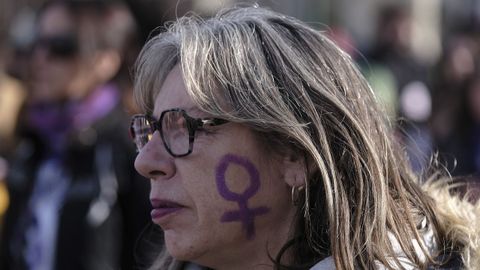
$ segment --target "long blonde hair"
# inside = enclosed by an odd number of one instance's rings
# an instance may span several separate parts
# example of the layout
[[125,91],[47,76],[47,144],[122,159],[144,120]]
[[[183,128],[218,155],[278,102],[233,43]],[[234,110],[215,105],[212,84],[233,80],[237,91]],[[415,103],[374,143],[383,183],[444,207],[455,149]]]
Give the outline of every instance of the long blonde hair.
[[[407,258],[421,269],[433,261],[417,227],[423,219],[433,228],[439,248],[451,244],[445,239],[444,230],[435,216],[433,201],[419,188],[417,176],[411,171],[402,149],[393,142],[392,131],[384,112],[379,109],[371,89],[348,55],[342,51],[323,34],[295,19],[262,8],[250,7],[224,10],[213,18],[205,20],[194,16],[181,18],[147,43],[137,61],[135,79],[135,93],[138,104],[146,112],[152,112],[154,100],[167,74],[177,64],[181,65],[188,94],[201,109],[214,116],[245,124],[261,134],[274,150],[288,149],[296,151],[307,159],[308,175],[303,201],[299,206],[294,239],[284,246],[292,252],[294,260],[288,265],[309,266],[329,255],[333,257],[337,269],[374,269],[379,263],[390,269],[402,268],[388,234],[393,235]],[[158,269],[175,269],[179,264],[164,251],[154,266]],[[426,258],[417,252],[411,240],[417,240]],[[275,263],[276,267],[281,267],[279,258]]]

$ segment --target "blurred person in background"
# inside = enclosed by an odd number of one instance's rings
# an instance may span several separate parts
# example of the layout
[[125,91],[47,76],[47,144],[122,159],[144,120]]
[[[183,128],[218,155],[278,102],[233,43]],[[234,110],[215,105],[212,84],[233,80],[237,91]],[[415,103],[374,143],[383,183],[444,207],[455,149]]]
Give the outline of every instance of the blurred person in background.
[[466,126],[464,129],[460,130],[465,136],[465,141],[468,145],[464,148],[467,155],[467,162],[463,165],[467,167],[470,166],[470,172],[468,172],[471,178],[470,184],[475,187],[476,192],[476,198],[480,200],[480,73],[477,66],[477,71],[468,85],[466,97],[466,103],[467,113],[466,120],[467,124],[470,120],[470,126]]
[[378,24],[376,43],[368,56],[372,69],[367,68],[366,72],[380,98],[386,102],[387,110],[394,120],[400,117],[398,137],[406,146],[409,158],[415,171],[420,171],[426,167],[432,144],[430,132],[427,125],[431,112],[431,94],[428,85],[428,67],[418,61],[412,51],[410,43],[412,26],[412,20],[408,5],[395,3],[381,7]]
[[8,205],[8,192],[7,194],[4,180],[8,169],[8,161],[13,151],[16,139],[15,135],[20,112],[26,96],[25,90],[22,84],[7,73],[6,69],[7,59],[10,54],[10,47],[8,43],[9,37],[8,33],[11,18],[13,13],[14,7],[13,3],[9,1],[1,1],[0,4],[0,231],[4,213]]
[[8,45],[8,27],[6,22],[2,19],[0,27],[0,142],[1,140],[0,149],[0,156],[7,157],[11,154],[14,141],[14,134],[17,126],[20,109],[26,96],[25,90],[21,82],[9,75],[6,71],[7,58],[9,58],[10,53],[10,49]]
[[454,176],[469,175],[480,173],[480,166],[475,165],[475,150],[480,134],[475,135],[478,124],[477,114],[480,103],[473,104],[477,102],[475,91],[479,76],[476,65],[480,59],[478,53],[480,49],[479,43],[475,39],[473,33],[468,31],[463,31],[454,34],[449,37],[442,57],[436,66],[432,77],[433,101],[433,111],[431,121],[431,130],[440,155]]
[[434,127],[436,141],[441,157],[442,157],[454,176],[471,176],[473,181],[480,181],[480,77],[480,73],[476,71],[466,78],[462,86],[456,89],[449,90],[456,90],[452,93],[439,93],[439,106],[444,105],[438,109],[438,115],[435,115],[434,124],[439,125]]
[[470,162],[471,169],[471,173],[474,173],[478,181],[480,181],[480,74],[478,71],[472,78],[467,86],[466,101],[465,107],[467,111],[465,118],[464,118],[467,123],[470,122],[470,125],[466,126],[461,132],[465,134],[465,142],[470,145]]
[[148,220],[148,186],[134,170],[132,165],[135,151],[128,137],[128,113],[124,102],[130,88],[125,66],[135,51],[135,24],[127,9],[117,1],[87,1],[50,1],[40,10],[37,24],[38,28],[32,55],[28,98],[22,121],[21,131],[22,139],[15,152],[7,179],[11,202],[5,218],[0,265],[1,270],[16,269],[133,269],[135,242]]

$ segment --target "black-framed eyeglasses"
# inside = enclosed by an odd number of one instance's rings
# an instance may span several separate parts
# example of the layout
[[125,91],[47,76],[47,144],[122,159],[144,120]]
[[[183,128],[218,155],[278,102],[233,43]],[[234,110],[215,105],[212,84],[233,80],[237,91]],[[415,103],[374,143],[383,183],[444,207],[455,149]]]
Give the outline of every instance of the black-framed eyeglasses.
[[207,126],[215,126],[227,123],[227,120],[216,118],[194,118],[188,115],[185,110],[177,108],[162,111],[158,121],[151,116],[142,114],[134,115],[131,122],[130,131],[131,136],[139,152],[150,140],[151,140],[155,131],[158,130],[168,153],[174,157],[182,157],[191,153],[193,149],[193,145],[196,131],[202,129]]

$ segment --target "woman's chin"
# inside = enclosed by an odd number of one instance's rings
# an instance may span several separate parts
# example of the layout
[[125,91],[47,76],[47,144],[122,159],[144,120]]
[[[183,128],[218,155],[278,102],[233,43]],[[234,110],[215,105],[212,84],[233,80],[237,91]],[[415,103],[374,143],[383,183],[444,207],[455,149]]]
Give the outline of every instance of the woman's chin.
[[168,252],[171,256],[177,260],[186,261],[194,261],[199,255],[199,248],[186,238],[185,235],[180,235],[174,231],[170,230],[166,230],[164,235],[165,243]]

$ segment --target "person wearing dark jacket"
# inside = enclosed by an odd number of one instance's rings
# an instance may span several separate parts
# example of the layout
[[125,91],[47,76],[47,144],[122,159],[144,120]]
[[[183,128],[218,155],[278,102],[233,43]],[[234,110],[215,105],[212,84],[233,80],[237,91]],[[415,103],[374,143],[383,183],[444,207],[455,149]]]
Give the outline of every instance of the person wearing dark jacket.
[[88,1],[51,1],[40,11],[37,25],[38,31],[32,57],[32,66],[29,100],[24,110],[22,126],[22,139],[15,153],[7,179],[11,202],[6,214],[1,246],[0,269],[134,269],[135,244],[148,220],[148,186],[135,171],[132,164],[135,156],[135,150],[128,137],[128,112],[123,102],[126,80],[121,80],[123,61],[130,35],[134,30],[133,21],[124,7],[112,2]]

